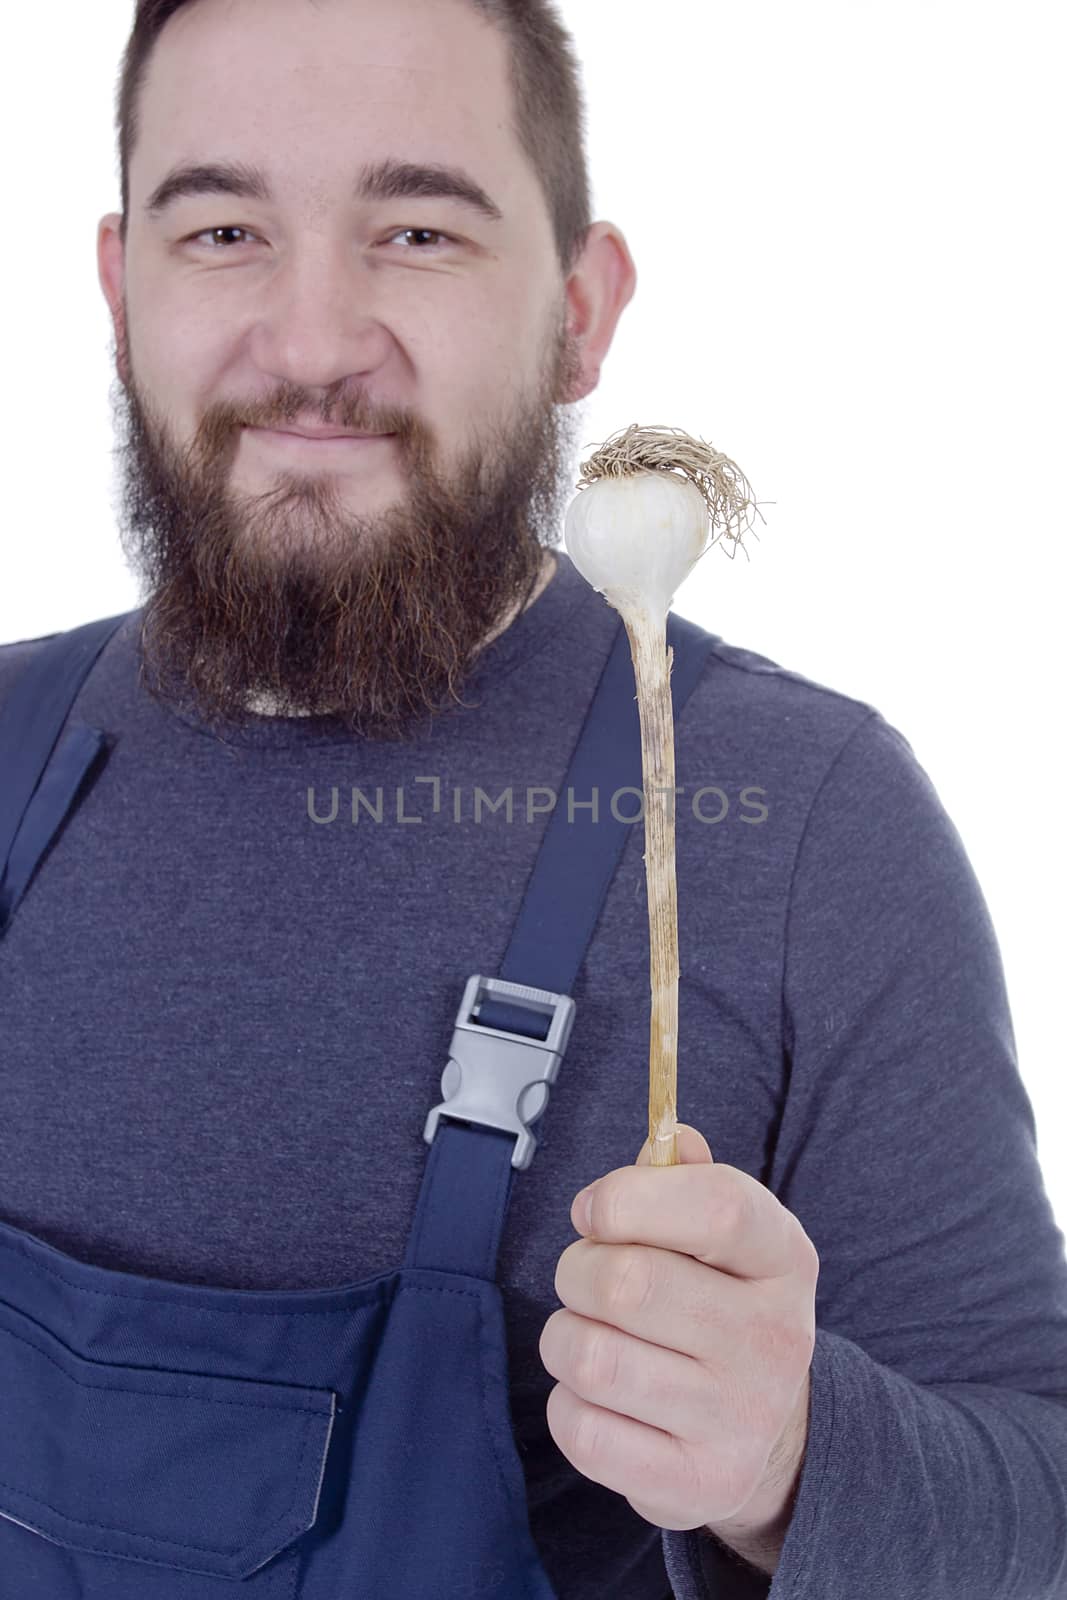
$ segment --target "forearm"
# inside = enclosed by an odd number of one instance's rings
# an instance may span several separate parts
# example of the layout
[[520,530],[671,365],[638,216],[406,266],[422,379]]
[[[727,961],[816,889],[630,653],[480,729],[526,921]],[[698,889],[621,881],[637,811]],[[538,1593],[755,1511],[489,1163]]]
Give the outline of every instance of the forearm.
[[907,1595],[912,1600],[1047,1600],[1062,1595],[1067,1565],[1067,1406],[1021,1391],[975,1381],[922,1385],[877,1362],[849,1340],[821,1330],[813,1378],[811,1429],[804,1472],[776,1580],[785,1579],[784,1593],[797,1583],[796,1600],[852,1600],[865,1593]]
[[791,1600],[853,1600],[867,1593],[923,1600],[1050,1600],[1063,1595],[1067,1561],[1067,1406],[1050,1399],[972,1381],[927,1388],[880,1364],[845,1338],[819,1330],[813,1369],[809,1436],[794,1506],[777,1532],[720,1526],[663,1536],[665,1560],[675,1594],[685,1600],[725,1600],[725,1596],[789,1596]]

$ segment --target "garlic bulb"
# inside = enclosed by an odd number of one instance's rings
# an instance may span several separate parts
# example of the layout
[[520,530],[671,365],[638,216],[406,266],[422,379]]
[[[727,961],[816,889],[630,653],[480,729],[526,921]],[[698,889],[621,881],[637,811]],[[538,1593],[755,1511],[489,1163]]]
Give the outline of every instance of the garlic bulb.
[[678,588],[706,548],[709,529],[708,507],[696,485],[672,472],[645,472],[629,477],[602,478],[572,500],[565,519],[565,541],[568,554],[582,576],[618,610],[643,610],[667,614]]
[[673,653],[666,648],[666,619],[677,589],[709,546],[709,529],[726,509],[724,535],[740,545],[740,517],[751,503],[731,479],[734,473],[747,490],[747,480],[723,454],[677,430],[647,429],[634,425],[607,441],[581,469],[583,480],[565,518],[566,549],[576,569],[620,614],[627,633],[635,675],[641,740],[651,987],[649,1125],[651,1166],[677,1165],[676,1110],[678,995],[677,887],[675,874],[674,743],[670,672]]
[[634,611],[653,617],[667,614],[679,587],[703,553],[722,536],[742,547],[741,515],[752,505],[747,478],[722,452],[676,428],[648,428],[635,424],[609,438],[582,467],[578,493],[565,514],[565,541],[568,554],[583,577],[621,613]]

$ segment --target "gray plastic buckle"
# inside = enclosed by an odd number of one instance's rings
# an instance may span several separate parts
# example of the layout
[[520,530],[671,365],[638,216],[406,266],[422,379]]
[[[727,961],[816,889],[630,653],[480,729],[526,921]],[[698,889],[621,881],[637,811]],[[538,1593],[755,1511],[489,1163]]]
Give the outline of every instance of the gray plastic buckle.
[[[424,1140],[432,1145],[441,1115],[518,1135],[510,1164],[520,1171],[529,1168],[538,1142],[528,1127],[539,1119],[547,1106],[550,1086],[555,1082],[573,1023],[575,1003],[569,996],[473,974],[468,980],[457,1015],[447,1063],[440,1082],[445,1099],[430,1111],[424,1129]],[[551,1018],[546,1039],[538,1040],[469,1020],[484,997],[522,1006]]]

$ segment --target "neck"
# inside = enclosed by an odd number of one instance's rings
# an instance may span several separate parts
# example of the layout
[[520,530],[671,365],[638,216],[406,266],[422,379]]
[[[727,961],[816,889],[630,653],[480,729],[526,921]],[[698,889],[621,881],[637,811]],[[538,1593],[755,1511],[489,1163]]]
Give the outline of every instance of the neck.
[[558,564],[555,552],[545,551],[539,576],[536,585],[524,605],[514,607],[489,635],[485,639],[481,648],[485,649],[508,629],[522,612],[529,608],[541,595],[554,575]]

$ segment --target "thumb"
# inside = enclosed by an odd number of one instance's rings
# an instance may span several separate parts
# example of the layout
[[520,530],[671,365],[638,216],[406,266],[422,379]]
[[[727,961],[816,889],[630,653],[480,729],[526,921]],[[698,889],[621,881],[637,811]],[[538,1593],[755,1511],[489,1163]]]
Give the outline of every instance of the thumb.
[[[714,1159],[707,1141],[699,1131],[688,1124],[676,1123],[676,1147],[679,1164],[713,1163]],[[635,1165],[650,1166],[650,1139],[646,1139]]]

